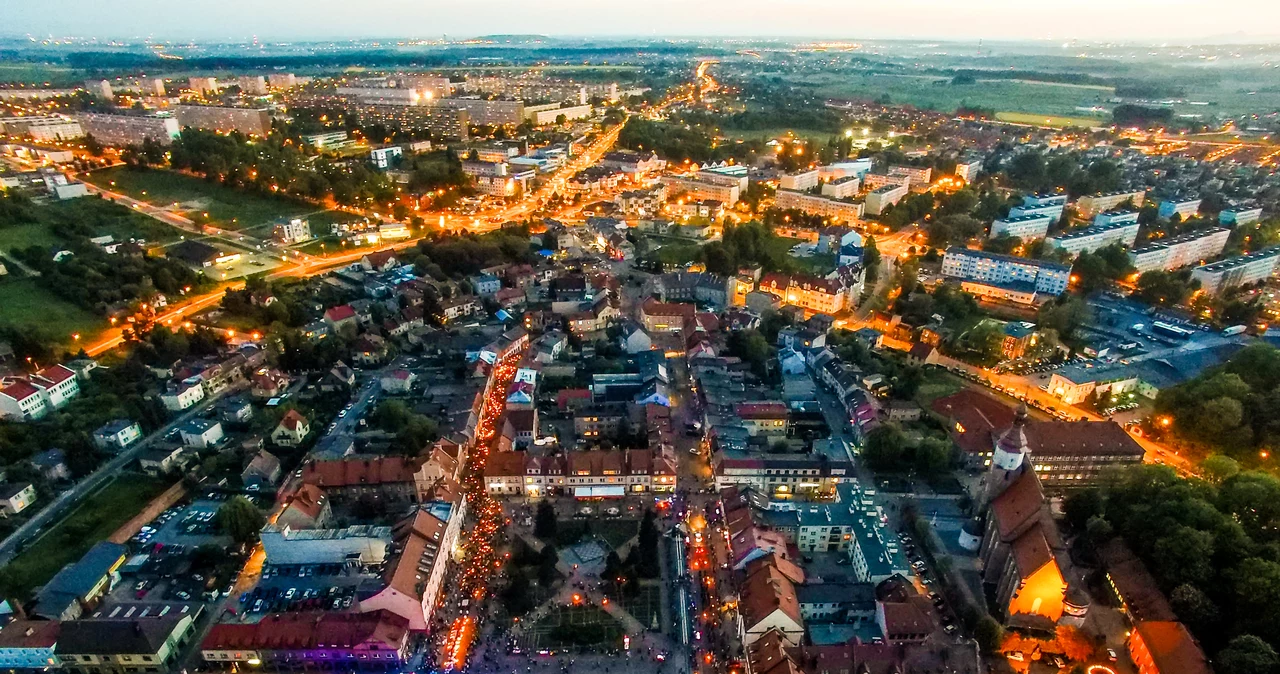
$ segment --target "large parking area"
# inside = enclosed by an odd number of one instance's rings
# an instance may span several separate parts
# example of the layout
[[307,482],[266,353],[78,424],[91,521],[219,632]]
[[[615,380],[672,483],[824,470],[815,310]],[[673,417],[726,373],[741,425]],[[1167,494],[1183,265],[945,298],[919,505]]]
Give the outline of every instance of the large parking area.
[[252,590],[242,594],[239,600],[242,613],[248,614],[303,610],[340,610],[350,608],[355,601],[357,587],[372,574],[379,573],[380,569],[356,564],[317,564],[313,565],[292,565],[270,566],[264,568],[260,583]]

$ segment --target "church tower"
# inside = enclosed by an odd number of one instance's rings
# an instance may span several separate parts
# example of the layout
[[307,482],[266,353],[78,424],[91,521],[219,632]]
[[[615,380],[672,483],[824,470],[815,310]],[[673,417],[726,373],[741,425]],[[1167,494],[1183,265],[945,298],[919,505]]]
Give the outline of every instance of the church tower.
[[985,478],[986,485],[983,503],[984,508],[996,497],[1003,492],[1012,481],[1025,470],[1031,468],[1026,457],[1028,450],[1028,442],[1025,429],[1028,418],[1028,409],[1024,401],[1018,408],[1012,426],[996,439],[988,472]]

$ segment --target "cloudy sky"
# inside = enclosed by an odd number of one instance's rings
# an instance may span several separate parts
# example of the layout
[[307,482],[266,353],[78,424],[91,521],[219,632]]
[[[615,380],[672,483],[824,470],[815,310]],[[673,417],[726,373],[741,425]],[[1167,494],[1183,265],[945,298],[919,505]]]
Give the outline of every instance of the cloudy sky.
[[644,36],[671,35],[961,39],[1089,39],[1163,41],[1235,40],[1280,37],[1280,3],[1275,0],[1234,0],[1227,4],[1195,0],[815,0],[44,0],[5,2],[0,34],[15,35],[174,39],[242,39],[255,36],[268,40],[388,37],[436,38],[442,35],[461,37],[490,33],[531,33],[568,36],[609,35]]

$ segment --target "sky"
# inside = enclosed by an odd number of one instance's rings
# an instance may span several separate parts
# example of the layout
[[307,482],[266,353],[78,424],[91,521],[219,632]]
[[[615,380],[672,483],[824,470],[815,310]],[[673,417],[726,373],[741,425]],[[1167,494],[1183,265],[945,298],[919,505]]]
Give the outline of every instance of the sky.
[[1275,0],[1233,0],[1229,3],[1195,0],[42,0],[5,2],[0,34],[48,37],[151,38],[161,40],[242,40],[256,36],[265,41],[346,38],[434,38],[516,33],[564,36],[769,36],[787,37],[959,39],[1057,39],[1198,42],[1280,38],[1280,3]]

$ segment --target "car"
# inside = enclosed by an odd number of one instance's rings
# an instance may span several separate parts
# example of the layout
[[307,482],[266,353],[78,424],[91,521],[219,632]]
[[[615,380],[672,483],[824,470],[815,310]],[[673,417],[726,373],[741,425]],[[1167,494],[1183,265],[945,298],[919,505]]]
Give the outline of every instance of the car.
[[1025,659],[1024,653],[1016,651],[1008,654],[1008,659],[1019,662],[1023,662]]
[[296,588],[289,588],[285,594],[285,599],[291,599],[295,596],[296,592]]
[[345,608],[350,607],[352,600],[352,596],[347,596],[343,599],[342,606]]
[[953,634],[957,629],[953,623],[952,625],[946,625],[943,630],[948,634]]
[[192,597],[188,592],[184,591],[180,591],[175,594],[180,599],[184,600],[188,600]]
[[252,607],[252,612],[258,612],[262,610],[263,604],[263,599],[257,599]]
[[1113,662],[1118,661],[1118,654],[1114,649],[1108,648],[1106,651],[1109,660]]
[[347,413],[347,410],[343,409],[345,410],[340,411],[338,415],[341,418],[345,417]]

